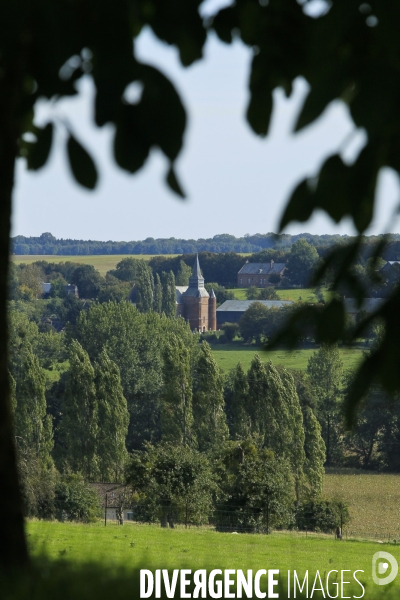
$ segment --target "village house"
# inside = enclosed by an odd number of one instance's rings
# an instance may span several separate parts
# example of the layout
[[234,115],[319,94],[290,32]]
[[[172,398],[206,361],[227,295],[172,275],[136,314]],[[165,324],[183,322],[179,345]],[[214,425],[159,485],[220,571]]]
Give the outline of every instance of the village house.
[[275,263],[273,259],[268,263],[251,263],[247,261],[237,274],[237,283],[238,287],[243,288],[255,286],[260,288],[279,284],[284,275],[286,268],[286,263]]
[[133,510],[132,491],[127,487],[121,484],[115,483],[89,483],[90,487],[96,490],[103,510],[103,515],[107,520],[114,521],[132,521],[134,514]]
[[[70,284],[65,284],[63,287],[66,294],[68,295],[72,294],[76,297],[78,297],[78,288],[76,285]],[[45,298],[49,298],[52,286],[52,284],[43,282],[41,284],[42,293],[42,297]]]
[[243,301],[239,300],[227,300],[217,308],[216,312],[217,314],[217,324],[218,330],[225,323],[237,323],[243,315],[246,310],[250,307],[252,303],[257,302],[269,309],[274,308],[281,308],[293,304],[292,301],[251,300]]

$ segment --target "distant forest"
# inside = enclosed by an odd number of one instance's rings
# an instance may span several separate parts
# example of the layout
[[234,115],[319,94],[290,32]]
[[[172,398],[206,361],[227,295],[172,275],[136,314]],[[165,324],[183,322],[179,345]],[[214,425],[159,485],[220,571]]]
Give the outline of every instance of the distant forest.
[[[15,236],[12,240],[12,253],[19,255],[96,255],[131,254],[135,255],[146,254],[191,254],[199,252],[225,252],[248,253],[259,252],[266,249],[289,249],[296,240],[303,238],[313,245],[322,250],[335,245],[347,243],[353,239],[349,236],[329,235],[315,235],[304,233],[297,235],[282,234],[278,235],[273,233],[246,235],[238,238],[229,234],[220,234],[208,239],[189,240],[172,238],[166,239],[160,239],[148,238],[142,241],[107,241],[58,239],[50,233],[44,233],[38,237]],[[389,260],[397,260],[400,255],[400,234],[392,234],[386,247],[384,259]],[[370,236],[365,238],[366,245],[375,244],[381,236]]]

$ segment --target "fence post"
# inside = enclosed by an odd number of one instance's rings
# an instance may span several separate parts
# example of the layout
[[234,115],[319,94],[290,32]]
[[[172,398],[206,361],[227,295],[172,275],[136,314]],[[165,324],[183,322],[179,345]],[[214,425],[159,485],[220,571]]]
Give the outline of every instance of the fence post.
[[105,498],[105,527],[107,524],[107,504],[108,496],[106,493]]

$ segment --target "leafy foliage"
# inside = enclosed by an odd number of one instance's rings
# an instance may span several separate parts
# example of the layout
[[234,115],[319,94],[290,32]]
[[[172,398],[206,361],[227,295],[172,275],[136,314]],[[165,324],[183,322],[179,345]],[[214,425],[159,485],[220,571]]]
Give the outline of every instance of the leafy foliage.
[[181,515],[181,520],[187,524],[199,524],[206,522],[213,509],[213,494],[216,488],[215,476],[205,455],[189,447],[167,443],[155,447],[148,445],[143,452],[136,451],[132,455],[127,478],[132,487],[141,493],[151,520],[159,518],[162,527],[174,527],[174,521]]
[[96,490],[90,487],[86,484],[81,476],[71,473],[67,473],[60,478],[55,487],[55,496],[54,505],[57,516],[60,520],[65,520],[93,521],[101,514],[101,509],[98,496]]
[[322,345],[318,351],[311,356],[308,363],[307,370],[310,379],[310,383],[318,400],[317,411],[322,427],[323,437],[325,441],[327,456],[327,464],[330,464],[332,457],[332,452],[337,436],[338,425],[341,419],[341,413],[339,401],[339,389],[343,374],[343,365],[337,346]]
[[349,512],[347,504],[339,500],[328,500],[320,499],[307,502],[300,505],[296,513],[296,524],[302,530],[306,529],[313,531],[329,533],[345,524],[349,522]]
[[193,395],[193,406],[194,428],[196,434],[198,446],[201,451],[207,450],[211,447],[221,444],[228,437],[228,430],[225,413],[223,387],[224,383],[222,374],[214,358],[210,347],[204,340],[200,348],[195,364],[195,376]]
[[218,510],[215,516],[215,522],[217,530],[224,531],[240,530],[250,532],[264,532],[269,533],[272,527],[286,526],[290,523],[292,515],[291,505],[293,497],[293,483],[288,463],[284,459],[276,457],[270,449],[259,447],[251,438],[237,442],[232,442],[220,447],[217,458],[221,465],[220,476],[221,500],[218,504]]

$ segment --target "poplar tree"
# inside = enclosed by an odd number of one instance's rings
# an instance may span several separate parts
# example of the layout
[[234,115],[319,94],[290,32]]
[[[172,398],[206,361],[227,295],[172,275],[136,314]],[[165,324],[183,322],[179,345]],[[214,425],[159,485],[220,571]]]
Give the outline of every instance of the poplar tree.
[[81,472],[86,480],[95,480],[99,475],[97,448],[98,424],[98,404],[96,396],[94,370],[87,353],[76,340],[72,340],[69,349],[69,362],[70,366],[66,383],[63,405],[63,416],[60,426],[60,439],[64,448],[65,459],[74,472]]
[[277,455],[288,460],[293,474],[297,501],[300,497],[304,486],[304,469],[305,459],[304,442],[305,438],[301,408],[293,379],[285,369],[277,370],[270,361],[264,365],[261,361],[259,356],[255,355],[247,375],[248,381],[248,413],[250,417],[250,427],[252,435],[260,436],[265,446],[272,449]]
[[314,391],[306,374],[299,371],[292,371],[291,374],[294,379],[300,403],[303,416],[303,424],[305,436],[304,445],[305,456],[304,471],[309,489],[311,495],[319,496],[322,492],[324,476],[324,466],[326,458],[326,448],[323,438],[320,424],[315,414],[317,403],[317,399]]
[[161,409],[161,429],[162,441],[168,441],[185,445],[194,445],[193,426],[192,395],[191,360],[190,352],[181,339],[173,333],[165,346],[164,355],[164,367],[163,371],[164,379],[163,399]]
[[162,302],[162,311],[167,317],[172,318],[176,316],[176,286],[174,273],[170,270],[167,275],[164,271],[162,274],[163,285]]
[[15,427],[19,481],[25,515],[35,517],[47,518],[51,515],[54,497],[54,486],[55,472],[51,452],[53,445],[53,431],[51,417],[47,413],[45,393],[46,381],[44,371],[40,366],[38,357],[35,355],[29,342],[24,340],[14,361],[14,371],[15,379],[10,376],[11,398],[11,405],[14,411],[14,421]]
[[338,346],[334,345],[322,344],[319,350],[312,355],[308,361],[307,370],[312,388],[313,388],[318,401],[317,408],[318,415],[322,428],[323,435],[326,446],[326,457],[328,466],[331,463],[333,450],[332,443],[335,442],[336,434],[335,429],[336,429],[339,407],[338,401],[339,393],[339,387],[341,383],[343,374],[343,363],[340,357]]
[[128,431],[129,417],[127,402],[124,396],[118,366],[109,358],[104,348],[94,366],[95,384],[98,407],[98,426],[97,449],[99,470],[102,481],[120,481],[122,476],[127,457],[127,452],[125,442]]
[[286,455],[288,432],[288,408],[285,404],[283,397],[284,393],[283,386],[278,371],[273,367],[272,363],[263,364],[258,354],[256,354],[253,359],[248,373],[249,391],[249,398],[248,407],[251,423],[251,434],[261,435],[265,446],[270,447],[281,455]]
[[326,451],[325,444],[322,438],[321,431],[321,427],[318,420],[309,406],[302,407],[305,438],[304,446],[305,454],[304,472],[310,489],[311,495],[319,495],[322,493],[325,470],[324,466],[326,458]]
[[186,264],[182,259],[180,262],[178,271],[176,277],[176,285],[179,286],[188,286],[190,277],[192,272],[192,268]]
[[232,403],[232,438],[247,438],[250,432],[250,419],[247,409],[249,386],[247,377],[240,362],[239,362],[234,371]]
[[157,314],[162,314],[162,309],[163,293],[161,281],[158,273],[156,273],[154,285],[153,309]]
[[293,473],[296,493],[296,499],[299,500],[304,490],[305,484],[305,475],[304,470],[306,461],[305,446],[305,434],[303,422],[303,415],[294,380],[291,374],[284,368],[279,369],[280,378],[283,385],[284,401],[287,408],[288,423],[287,424],[287,435],[286,440],[289,459]]
[[23,342],[21,346],[17,361],[14,386],[11,379],[12,389],[15,394],[13,401],[15,409],[14,417],[17,445],[22,453],[29,453],[32,459],[41,464],[44,468],[52,464],[50,453],[53,446],[53,442],[51,418],[46,413],[45,385],[46,381],[44,371],[40,366],[37,356],[33,352],[29,342]]
[[262,434],[263,430],[263,424],[266,415],[264,413],[265,405],[265,401],[267,390],[266,375],[265,368],[258,354],[256,353],[253,358],[249,369],[247,373],[248,385],[248,402],[247,411],[249,415],[250,421],[251,434]]
[[195,426],[194,427],[200,451],[204,451],[214,446],[218,443],[222,443],[228,436],[228,429],[224,407],[224,399],[223,386],[224,382],[222,374],[216,362],[210,347],[206,341],[201,344],[195,367],[195,378],[193,398],[193,413]]
[[137,293],[136,304],[137,309],[142,313],[147,312],[153,309],[154,293],[154,282],[152,272],[149,266],[142,261],[137,271],[136,278]]

